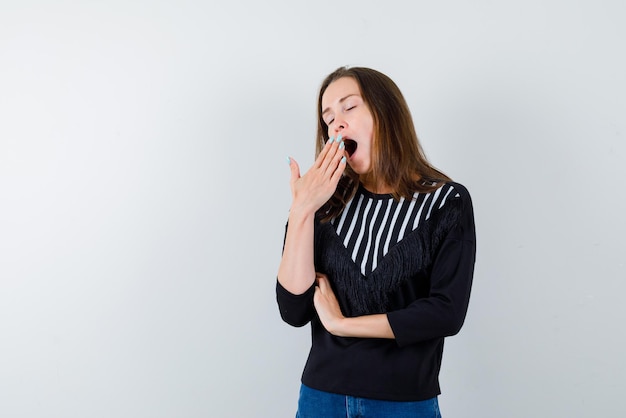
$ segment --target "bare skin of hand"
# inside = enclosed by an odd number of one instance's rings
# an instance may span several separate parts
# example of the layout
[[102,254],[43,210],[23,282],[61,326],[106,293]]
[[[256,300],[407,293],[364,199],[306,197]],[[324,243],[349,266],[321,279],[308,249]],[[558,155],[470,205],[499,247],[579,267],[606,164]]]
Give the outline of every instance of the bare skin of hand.
[[294,159],[290,158],[291,179],[290,183],[292,195],[292,207],[303,209],[307,212],[311,211],[315,212],[332,196],[337,187],[337,185],[346,166],[344,145],[339,136],[336,140],[327,142],[312,166],[305,174],[301,176],[299,166]]
[[341,311],[338,301],[332,289],[327,276],[320,273],[316,273],[316,280],[317,284],[315,289],[314,300],[314,305],[321,321],[326,330],[332,334],[335,334],[340,329],[340,324],[345,318]]
[[320,273],[316,273],[316,281],[317,283],[314,296],[314,305],[324,328],[330,333],[336,336],[347,337],[395,339],[395,336],[386,314],[376,314],[353,317],[345,317],[341,311],[338,301],[332,289],[328,277]]

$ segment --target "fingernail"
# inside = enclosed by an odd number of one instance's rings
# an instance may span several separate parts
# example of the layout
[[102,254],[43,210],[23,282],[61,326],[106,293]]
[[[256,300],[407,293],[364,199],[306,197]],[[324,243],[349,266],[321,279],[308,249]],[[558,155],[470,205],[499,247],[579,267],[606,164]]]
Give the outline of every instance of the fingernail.
[[342,134],[339,134],[337,137],[337,141],[340,141],[342,138]]
[[333,140],[334,142],[334,137],[331,136],[328,140],[328,143],[331,144],[332,144]]
[[290,157],[287,157],[286,160],[289,165],[290,165],[291,161]]
[[344,149],[345,145],[343,141],[342,140],[339,146],[340,151],[341,150]]
[[346,163],[346,157],[344,156],[343,158],[342,156],[341,163]]

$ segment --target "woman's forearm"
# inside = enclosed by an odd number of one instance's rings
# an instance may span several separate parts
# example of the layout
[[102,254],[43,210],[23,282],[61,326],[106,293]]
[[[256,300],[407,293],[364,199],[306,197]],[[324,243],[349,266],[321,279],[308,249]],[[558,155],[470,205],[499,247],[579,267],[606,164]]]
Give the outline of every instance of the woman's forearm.
[[333,335],[345,337],[372,338],[377,338],[394,339],[395,336],[389,322],[386,314],[376,314],[357,317],[345,317],[337,320],[335,326],[328,330]]
[[315,280],[316,276],[314,265],[314,252],[313,248],[314,234],[314,211],[295,208],[292,207],[289,217],[283,253],[278,272],[278,280],[285,289],[294,294],[302,294],[312,286]]

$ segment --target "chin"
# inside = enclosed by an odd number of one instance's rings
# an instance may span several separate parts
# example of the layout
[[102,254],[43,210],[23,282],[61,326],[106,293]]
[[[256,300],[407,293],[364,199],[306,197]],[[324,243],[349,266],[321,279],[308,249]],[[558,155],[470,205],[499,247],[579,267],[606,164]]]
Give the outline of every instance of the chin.
[[352,163],[350,166],[352,170],[353,171],[360,176],[366,175],[367,174],[371,172],[372,171],[368,168],[365,168],[360,165],[357,163],[356,164]]

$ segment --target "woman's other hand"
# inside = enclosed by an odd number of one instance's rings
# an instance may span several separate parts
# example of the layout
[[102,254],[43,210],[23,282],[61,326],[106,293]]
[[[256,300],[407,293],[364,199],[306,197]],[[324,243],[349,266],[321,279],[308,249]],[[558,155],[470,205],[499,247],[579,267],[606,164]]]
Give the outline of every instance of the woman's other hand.
[[321,322],[325,329],[333,335],[344,337],[373,338],[395,339],[395,336],[391,328],[386,314],[377,314],[354,317],[345,317],[341,310],[337,299],[333,291],[327,276],[316,271],[316,285],[314,297],[314,305]]
[[341,323],[345,318],[341,311],[338,301],[331,287],[329,280],[324,274],[316,273],[316,285],[314,297],[314,305],[318,315],[323,325],[330,334],[338,335]]

